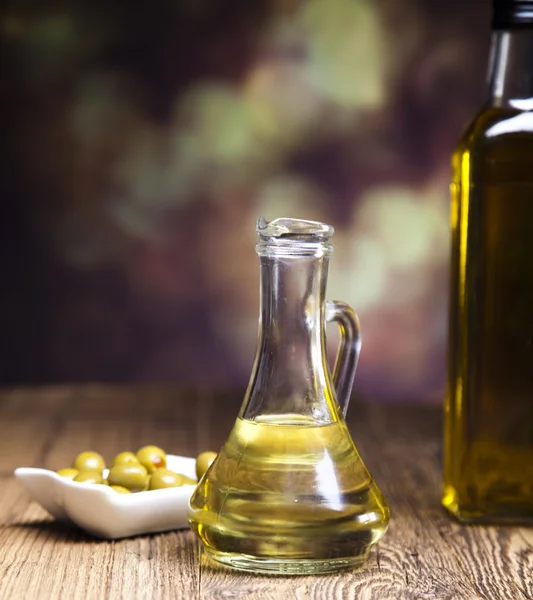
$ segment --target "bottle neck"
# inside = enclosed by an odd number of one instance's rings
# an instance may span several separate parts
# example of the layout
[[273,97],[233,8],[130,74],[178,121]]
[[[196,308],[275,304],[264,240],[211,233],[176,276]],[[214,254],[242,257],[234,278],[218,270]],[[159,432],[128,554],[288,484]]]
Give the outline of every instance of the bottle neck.
[[494,31],[491,48],[491,57],[489,69],[489,101],[492,106],[514,108],[520,110],[533,110],[533,27],[521,27],[512,29],[498,30]]
[[312,256],[291,256],[266,253],[260,256],[261,266],[261,302],[258,347],[253,371],[240,415],[244,418],[253,419],[260,415],[280,415],[295,414],[311,420],[315,423],[325,423],[336,420],[332,401],[333,395],[326,358],[325,337],[325,295],[329,257],[328,253]]
[[[321,335],[324,319],[324,305],[328,264],[329,260],[327,256],[287,257],[261,256],[261,335],[268,338],[279,348],[284,348],[293,344],[310,344]],[[283,344],[279,344],[279,337],[284,335]]]

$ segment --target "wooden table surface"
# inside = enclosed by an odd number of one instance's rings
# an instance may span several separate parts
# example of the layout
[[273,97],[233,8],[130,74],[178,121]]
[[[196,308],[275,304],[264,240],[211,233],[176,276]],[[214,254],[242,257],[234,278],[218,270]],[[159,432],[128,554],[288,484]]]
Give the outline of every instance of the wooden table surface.
[[174,599],[284,599],[450,600],[455,599],[519,600],[533,597],[533,530],[525,528],[463,527],[450,520],[440,506],[440,411],[434,408],[368,405],[354,401],[350,407],[349,426],[357,446],[392,508],[391,526],[364,568],[334,575],[292,578],[253,576],[217,567],[204,556],[194,535],[187,530],[110,542],[97,540],[80,531],[56,524],[44,510],[30,500],[11,474],[16,466],[38,466],[56,469],[68,464],[80,449],[94,448],[110,458],[117,451],[153,442],[177,454],[192,456],[207,448],[218,449],[228,434],[242,398],[208,394],[193,394],[152,388],[130,389],[94,386],[77,388],[23,389],[0,392],[0,474],[3,491],[0,495],[0,599]]

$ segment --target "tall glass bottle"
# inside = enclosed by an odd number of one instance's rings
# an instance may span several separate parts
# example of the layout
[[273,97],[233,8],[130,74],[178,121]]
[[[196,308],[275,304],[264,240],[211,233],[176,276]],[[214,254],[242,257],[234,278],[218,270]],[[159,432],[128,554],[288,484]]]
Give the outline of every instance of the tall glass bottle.
[[463,522],[533,522],[533,124],[533,1],[494,0],[493,34],[488,99],[459,143],[453,158],[452,207],[452,256],[448,387],[445,416],[444,487],[443,505]]

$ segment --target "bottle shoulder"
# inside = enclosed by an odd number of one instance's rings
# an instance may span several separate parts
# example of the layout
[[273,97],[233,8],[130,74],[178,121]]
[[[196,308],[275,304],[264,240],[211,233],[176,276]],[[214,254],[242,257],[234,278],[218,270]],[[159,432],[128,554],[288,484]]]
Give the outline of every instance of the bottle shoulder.
[[452,160],[453,182],[462,183],[465,178],[479,183],[483,181],[484,185],[517,182],[532,181],[533,175],[533,112],[499,107],[491,107],[480,111],[464,134],[456,148]]
[[489,107],[480,111],[467,129],[456,147],[452,162],[455,170],[466,159],[475,161],[480,160],[494,162],[514,162],[527,163],[533,165],[533,111],[521,111],[509,108]]
[[474,144],[481,142],[486,144],[497,143],[501,140],[511,138],[520,139],[533,142],[533,111],[522,111],[505,107],[487,107],[478,112],[478,113],[464,133],[458,145],[461,148],[466,148]]

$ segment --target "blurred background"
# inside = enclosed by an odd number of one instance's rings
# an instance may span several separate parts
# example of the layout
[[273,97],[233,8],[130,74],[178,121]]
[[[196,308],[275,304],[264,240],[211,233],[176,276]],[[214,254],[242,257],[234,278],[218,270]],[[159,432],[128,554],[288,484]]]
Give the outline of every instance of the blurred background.
[[326,221],[336,228],[327,297],[345,300],[357,308],[365,339],[355,388],[375,400],[441,401],[444,388],[449,230],[448,184],[450,155],[462,131],[483,100],[490,31],[490,0],[135,0],[7,0],[1,9],[1,61],[0,354],[0,384],[100,381],[125,382],[165,382],[199,388],[241,389],[246,385],[252,364],[257,334],[259,269],[255,249],[255,217],[289,216]]

